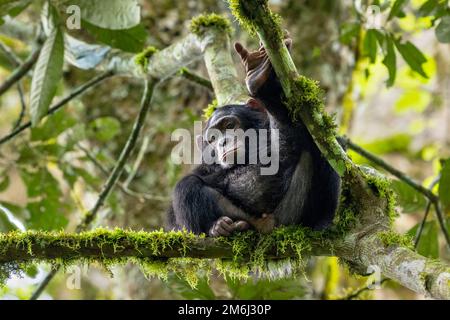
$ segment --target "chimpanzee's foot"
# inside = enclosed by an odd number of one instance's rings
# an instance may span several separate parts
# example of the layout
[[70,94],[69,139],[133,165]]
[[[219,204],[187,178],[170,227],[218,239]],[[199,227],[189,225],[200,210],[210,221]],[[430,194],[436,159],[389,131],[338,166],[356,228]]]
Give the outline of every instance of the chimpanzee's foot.
[[224,236],[230,236],[233,232],[238,231],[243,231],[249,229],[250,225],[245,221],[240,220],[235,222],[230,218],[225,216],[222,216],[214,223],[209,232],[209,236],[213,237]]

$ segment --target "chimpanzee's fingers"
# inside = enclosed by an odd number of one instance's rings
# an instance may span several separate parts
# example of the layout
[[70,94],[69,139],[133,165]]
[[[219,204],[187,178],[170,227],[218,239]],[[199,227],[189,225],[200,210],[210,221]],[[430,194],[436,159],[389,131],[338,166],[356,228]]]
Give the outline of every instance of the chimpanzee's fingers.
[[222,220],[218,222],[217,221],[218,226],[223,229],[229,232],[232,232],[234,228],[233,229],[233,224],[232,220],[231,223],[228,223],[223,220]]
[[220,236],[228,236],[232,233],[229,231],[228,231],[221,226],[223,225],[217,225],[216,229],[216,233]]
[[235,222],[234,227],[235,230],[238,231],[244,231],[249,229],[250,228],[250,224],[247,222],[242,220],[240,221]]
[[235,50],[240,56],[242,60],[245,60],[247,58],[248,54],[248,50],[244,48],[244,47],[241,43],[237,42],[235,42],[234,46]]
[[233,220],[229,217],[227,216],[223,216],[218,220],[224,221],[228,224],[230,225],[233,224]]

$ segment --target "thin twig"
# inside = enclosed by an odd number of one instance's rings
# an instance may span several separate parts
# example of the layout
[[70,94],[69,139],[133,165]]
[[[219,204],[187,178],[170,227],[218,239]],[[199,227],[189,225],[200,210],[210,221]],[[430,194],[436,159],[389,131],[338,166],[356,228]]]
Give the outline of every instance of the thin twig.
[[[80,232],[87,229],[90,223],[95,219],[98,212],[118,181],[122,173],[126,163],[131,153],[135,146],[140,133],[151,105],[151,100],[153,93],[153,89],[157,81],[145,79],[145,88],[141,103],[140,110],[130,135],[125,145],[113,170],[104,185],[93,208],[87,213],[80,224],[76,227],[76,232]],[[55,275],[59,269],[59,266],[46,276],[45,280],[40,284],[35,292],[32,296],[32,300],[36,300]]]
[[213,91],[213,87],[211,81],[190,71],[190,70],[184,67],[179,70],[179,75],[193,82],[210,90],[211,91]]
[[[74,91],[65,97],[60,101],[50,108],[47,113],[46,116],[53,114],[70,101],[85,91],[99,83],[103,80],[113,75],[113,71],[106,71],[75,89]],[[0,145],[10,140],[25,130],[31,127],[31,121],[21,125],[13,131],[4,137],[0,138]]]
[[4,43],[5,42],[0,41],[0,49],[11,62],[16,67],[22,64],[22,60],[13,52],[11,48]]
[[13,127],[12,131],[16,130],[21,124],[25,116],[27,107],[26,108],[26,103],[25,101],[23,87],[20,81],[19,81],[17,85],[18,92],[21,105],[21,110],[18,118],[16,122]]
[[437,218],[441,231],[444,235],[448,248],[450,248],[450,237],[446,227],[446,223],[443,216],[439,199],[431,190],[426,188],[419,183],[415,181],[404,173],[395,168],[380,158],[359,146],[354,143],[347,137],[341,137],[341,138],[348,148],[354,151],[372,162],[398,178],[422,194],[428,198],[435,208]]
[[125,145],[113,170],[104,185],[102,190],[99,195],[98,199],[92,210],[87,213],[82,222],[77,228],[77,232],[84,230],[95,218],[99,210],[115,185],[119,179],[126,163],[135,145],[145,121],[149,109],[155,83],[155,81],[149,80],[145,80],[145,91],[141,103],[141,107],[137,118],[130,135]]
[[12,73],[0,87],[0,96],[6,92],[9,88],[17,82],[30,71],[33,66],[36,62],[39,56],[41,50],[41,46],[40,46],[36,48],[35,48],[26,60],[19,67],[15,69]]
[[431,191],[424,187],[419,183],[415,181],[404,173],[397,169],[392,166],[380,158],[366,150],[354,143],[347,137],[341,137],[344,142],[348,148],[354,151],[390,173],[409,185],[416,190],[424,195],[431,200],[437,199],[437,196]]
[[[119,186],[121,191],[125,194],[132,197],[137,198],[141,201],[144,199],[146,200],[163,201],[168,201],[169,199],[168,197],[153,195],[134,191],[125,186],[125,183],[117,182],[118,186]],[[79,149],[83,151],[87,157],[105,176],[109,176],[110,169],[109,171],[103,164],[101,164],[91,152],[80,144],[78,143],[77,145]]]
[[126,180],[124,181],[123,186],[127,189],[129,185],[135,177],[144,157],[146,151],[148,147],[150,140],[148,136],[144,136],[142,144],[137,156],[130,173],[129,174]]
[[[414,248],[416,249],[418,245],[423,232],[424,227],[431,208],[432,202],[431,200],[428,200],[424,215],[420,225],[417,231],[414,241]],[[431,191],[439,181],[441,176],[440,173],[432,182],[429,187]]]
[[[364,287],[356,290],[342,298],[338,299],[339,300],[351,300],[356,298],[364,292],[366,291],[373,290],[375,289],[371,288],[371,287],[375,282],[374,280],[371,284]],[[380,282],[379,284],[380,286],[387,281],[391,279],[385,278],[383,278]]]

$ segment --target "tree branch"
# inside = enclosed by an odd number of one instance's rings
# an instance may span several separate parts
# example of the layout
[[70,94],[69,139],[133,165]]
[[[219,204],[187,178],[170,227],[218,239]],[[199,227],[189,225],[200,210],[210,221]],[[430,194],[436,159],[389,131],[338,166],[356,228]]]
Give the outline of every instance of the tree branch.
[[[223,259],[232,260],[238,257],[243,264],[247,261],[255,261],[255,254],[264,246],[264,257],[266,261],[285,259],[298,259],[298,251],[287,233],[277,241],[286,241],[283,251],[276,241],[268,242],[272,235],[261,235],[254,233],[243,233],[231,239],[200,237],[182,232],[136,232],[117,229],[113,231],[98,229],[92,231],[75,234],[59,232],[12,232],[8,234],[0,234],[0,266],[13,263],[42,262],[62,261],[66,263],[74,263],[80,260],[94,262],[118,264],[134,258],[163,262],[170,258],[178,258]],[[379,266],[388,277],[417,292],[435,298],[450,299],[450,267],[439,262],[425,258],[407,248],[396,245],[384,246],[376,235],[363,238],[362,243],[356,234],[344,238],[325,241],[319,237],[304,238],[309,244],[301,254],[303,260],[312,255],[334,255],[364,266],[374,265]],[[248,235],[253,235],[252,242],[244,249],[237,244],[249,240]]]
[[41,50],[41,46],[40,46],[36,48],[35,48],[26,60],[16,69],[12,72],[12,73],[0,87],[0,96],[4,94],[7,90],[29,72],[37,60],[39,56]]

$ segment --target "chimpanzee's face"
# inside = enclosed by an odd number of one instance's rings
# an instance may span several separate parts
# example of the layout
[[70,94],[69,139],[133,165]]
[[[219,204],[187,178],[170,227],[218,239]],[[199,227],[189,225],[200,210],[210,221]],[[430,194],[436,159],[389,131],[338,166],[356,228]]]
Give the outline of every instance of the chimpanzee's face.
[[239,157],[245,157],[240,159],[246,159],[249,151],[248,139],[246,144],[246,137],[248,138],[248,129],[254,129],[256,130],[264,128],[262,127],[267,124],[267,113],[252,109],[245,105],[229,105],[217,109],[207,123],[203,133],[203,149],[208,148],[213,151],[216,163],[220,164],[224,168],[228,168],[238,163],[244,163],[239,161]]

